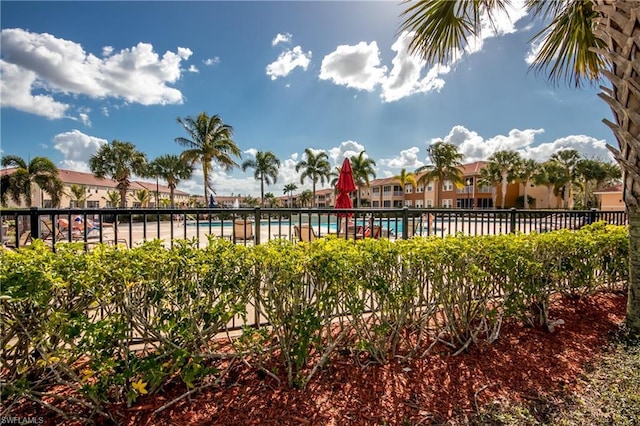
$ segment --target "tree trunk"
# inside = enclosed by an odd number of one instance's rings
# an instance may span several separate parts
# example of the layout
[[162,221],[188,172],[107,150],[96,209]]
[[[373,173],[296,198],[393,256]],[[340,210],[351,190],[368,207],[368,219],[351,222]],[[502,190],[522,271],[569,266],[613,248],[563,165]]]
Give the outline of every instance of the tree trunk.
[[528,179],[524,182],[523,197],[524,195],[523,202],[524,209],[529,209],[528,192],[529,181]]
[[120,196],[120,207],[124,208],[128,207],[126,205],[126,198],[127,190],[125,189],[121,189],[119,190]]
[[565,182],[563,197],[563,203],[564,209],[569,209],[569,201],[570,195],[571,183],[569,180],[566,184]]
[[603,87],[599,96],[611,107],[616,123],[603,120],[614,132],[620,149],[610,149],[623,170],[624,190],[624,198],[629,218],[629,235],[630,241],[627,325],[632,333],[640,335],[640,113],[640,77],[638,73],[640,53],[640,48],[636,42],[640,37],[640,3],[605,0],[598,0],[595,9],[602,15],[596,20],[597,26],[595,35],[606,43],[608,48],[596,51],[606,57],[611,65],[611,70],[601,72],[612,84],[611,88]]
[[501,189],[502,187],[501,202],[501,208],[504,209],[505,207],[506,194],[507,190],[508,181],[506,176],[502,176],[502,184]]

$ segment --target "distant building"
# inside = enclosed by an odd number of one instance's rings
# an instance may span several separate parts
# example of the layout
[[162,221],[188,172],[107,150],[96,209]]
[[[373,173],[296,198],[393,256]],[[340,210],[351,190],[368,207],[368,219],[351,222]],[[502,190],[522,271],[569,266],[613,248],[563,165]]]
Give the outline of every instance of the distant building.
[[623,186],[624,185],[620,184],[594,192],[594,193],[599,198],[600,202],[600,209],[604,211],[616,211],[625,210],[626,207],[624,202],[623,195]]
[[[113,207],[108,200],[108,192],[117,191],[117,182],[110,179],[100,179],[89,173],[59,169],[59,177],[64,185],[63,194],[60,205],[61,208],[74,208],[81,207],[92,208]],[[158,192],[158,199],[160,207],[169,206],[170,190],[167,186],[150,182],[138,181],[131,181],[127,194],[126,203],[127,207],[142,207],[136,199],[136,191],[147,190],[150,196],[147,208],[156,208],[156,192]],[[32,186],[32,207],[53,207],[50,196],[36,185]],[[83,206],[78,204],[71,191],[71,185],[84,186],[87,196]],[[176,189],[174,193],[174,201],[176,206],[188,206],[190,195],[183,191]],[[25,207],[24,203],[20,206],[15,203],[10,198],[6,201],[8,207]],[[0,175],[12,173],[15,169],[0,169]]]

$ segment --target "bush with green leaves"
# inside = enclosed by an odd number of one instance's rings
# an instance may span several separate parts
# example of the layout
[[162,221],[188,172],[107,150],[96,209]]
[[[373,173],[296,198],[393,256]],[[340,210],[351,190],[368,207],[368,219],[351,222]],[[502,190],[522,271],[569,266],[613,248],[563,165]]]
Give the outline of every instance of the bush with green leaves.
[[[62,399],[82,406],[85,413],[108,415],[105,403],[114,402],[134,403],[141,395],[155,392],[170,384],[185,387],[183,397],[206,386],[217,385],[237,363],[254,366],[279,380],[282,372],[289,385],[303,387],[339,354],[354,354],[354,362],[387,362],[390,358],[423,356],[439,342],[450,347],[453,354],[465,350],[469,345],[489,343],[498,338],[503,320],[512,318],[551,328],[550,301],[555,294],[583,295],[625,284],[628,272],[628,229],[597,223],[577,231],[468,237],[418,237],[408,240],[368,239],[357,241],[328,237],[307,244],[276,240],[255,247],[211,237],[207,248],[199,249],[196,241],[175,241],[171,248],[156,240],[131,249],[101,246],[87,253],[82,244],[58,243],[55,253],[40,240],[18,251],[0,250],[0,294],[2,386],[3,409],[8,411],[21,400],[32,400],[62,414],[59,403]],[[71,393],[55,392],[57,384],[69,388]],[[231,326],[243,332],[230,336]]]

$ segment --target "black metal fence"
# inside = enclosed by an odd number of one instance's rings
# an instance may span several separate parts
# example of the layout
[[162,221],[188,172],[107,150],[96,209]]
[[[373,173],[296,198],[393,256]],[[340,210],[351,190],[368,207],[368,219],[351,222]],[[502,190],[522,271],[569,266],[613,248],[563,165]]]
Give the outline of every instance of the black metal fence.
[[[208,209],[76,209],[30,208],[30,209],[0,209],[1,236],[3,244],[14,247],[24,246],[36,237],[54,245],[59,241],[84,242],[86,247],[99,243],[134,245],[146,240],[161,239],[170,247],[176,239],[196,239],[202,244],[206,244],[210,235],[245,244],[260,244],[270,239],[281,238],[290,240],[334,234],[339,237],[357,239],[366,237],[400,239],[433,235],[442,236],[459,234],[480,235],[522,232],[545,232],[562,228],[577,229],[587,224],[602,220],[612,224],[625,225],[629,222],[625,211],[576,210],[498,210],[424,209],[405,208],[393,209],[339,209],[327,208],[305,209],[270,208]],[[303,229],[310,235],[301,235]]]

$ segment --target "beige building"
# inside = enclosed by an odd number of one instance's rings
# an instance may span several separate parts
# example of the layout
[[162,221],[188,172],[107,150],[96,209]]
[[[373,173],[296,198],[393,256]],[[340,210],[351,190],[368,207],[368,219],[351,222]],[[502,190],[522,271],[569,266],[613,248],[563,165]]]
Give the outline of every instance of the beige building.
[[[109,192],[117,191],[117,182],[110,179],[100,179],[89,173],[59,169],[59,176],[64,185],[63,194],[60,205],[61,208],[92,208],[115,207],[109,201]],[[132,181],[127,193],[126,206],[135,208],[140,207],[156,208],[156,192],[158,192],[158,200],[160,207],[169,206],[170,190],[167,186],[153,182]],[[32,190],[32,207],[53,208],[50,196],[34,184]],[[190,195],[183,191],[176,189],[174,193],[174,201],[176,206],[188,206]],[[71,190],[72,185],[84,187],[86,194],[86,199],[83,206],[78,203]],[[148,205],[142,206],[138,196],[140,190],[146,190],[149,195]],[[24,202],[21,206],[8,199],[7,207],[25,207]],[[16,169],[4,169],[0,171],[2,175],[10,173]]]
[[620,211],[626,209],[623,196],[623,185],[619,184],[593,193],[599,198],[600,202],[600,209],[604,211]]

